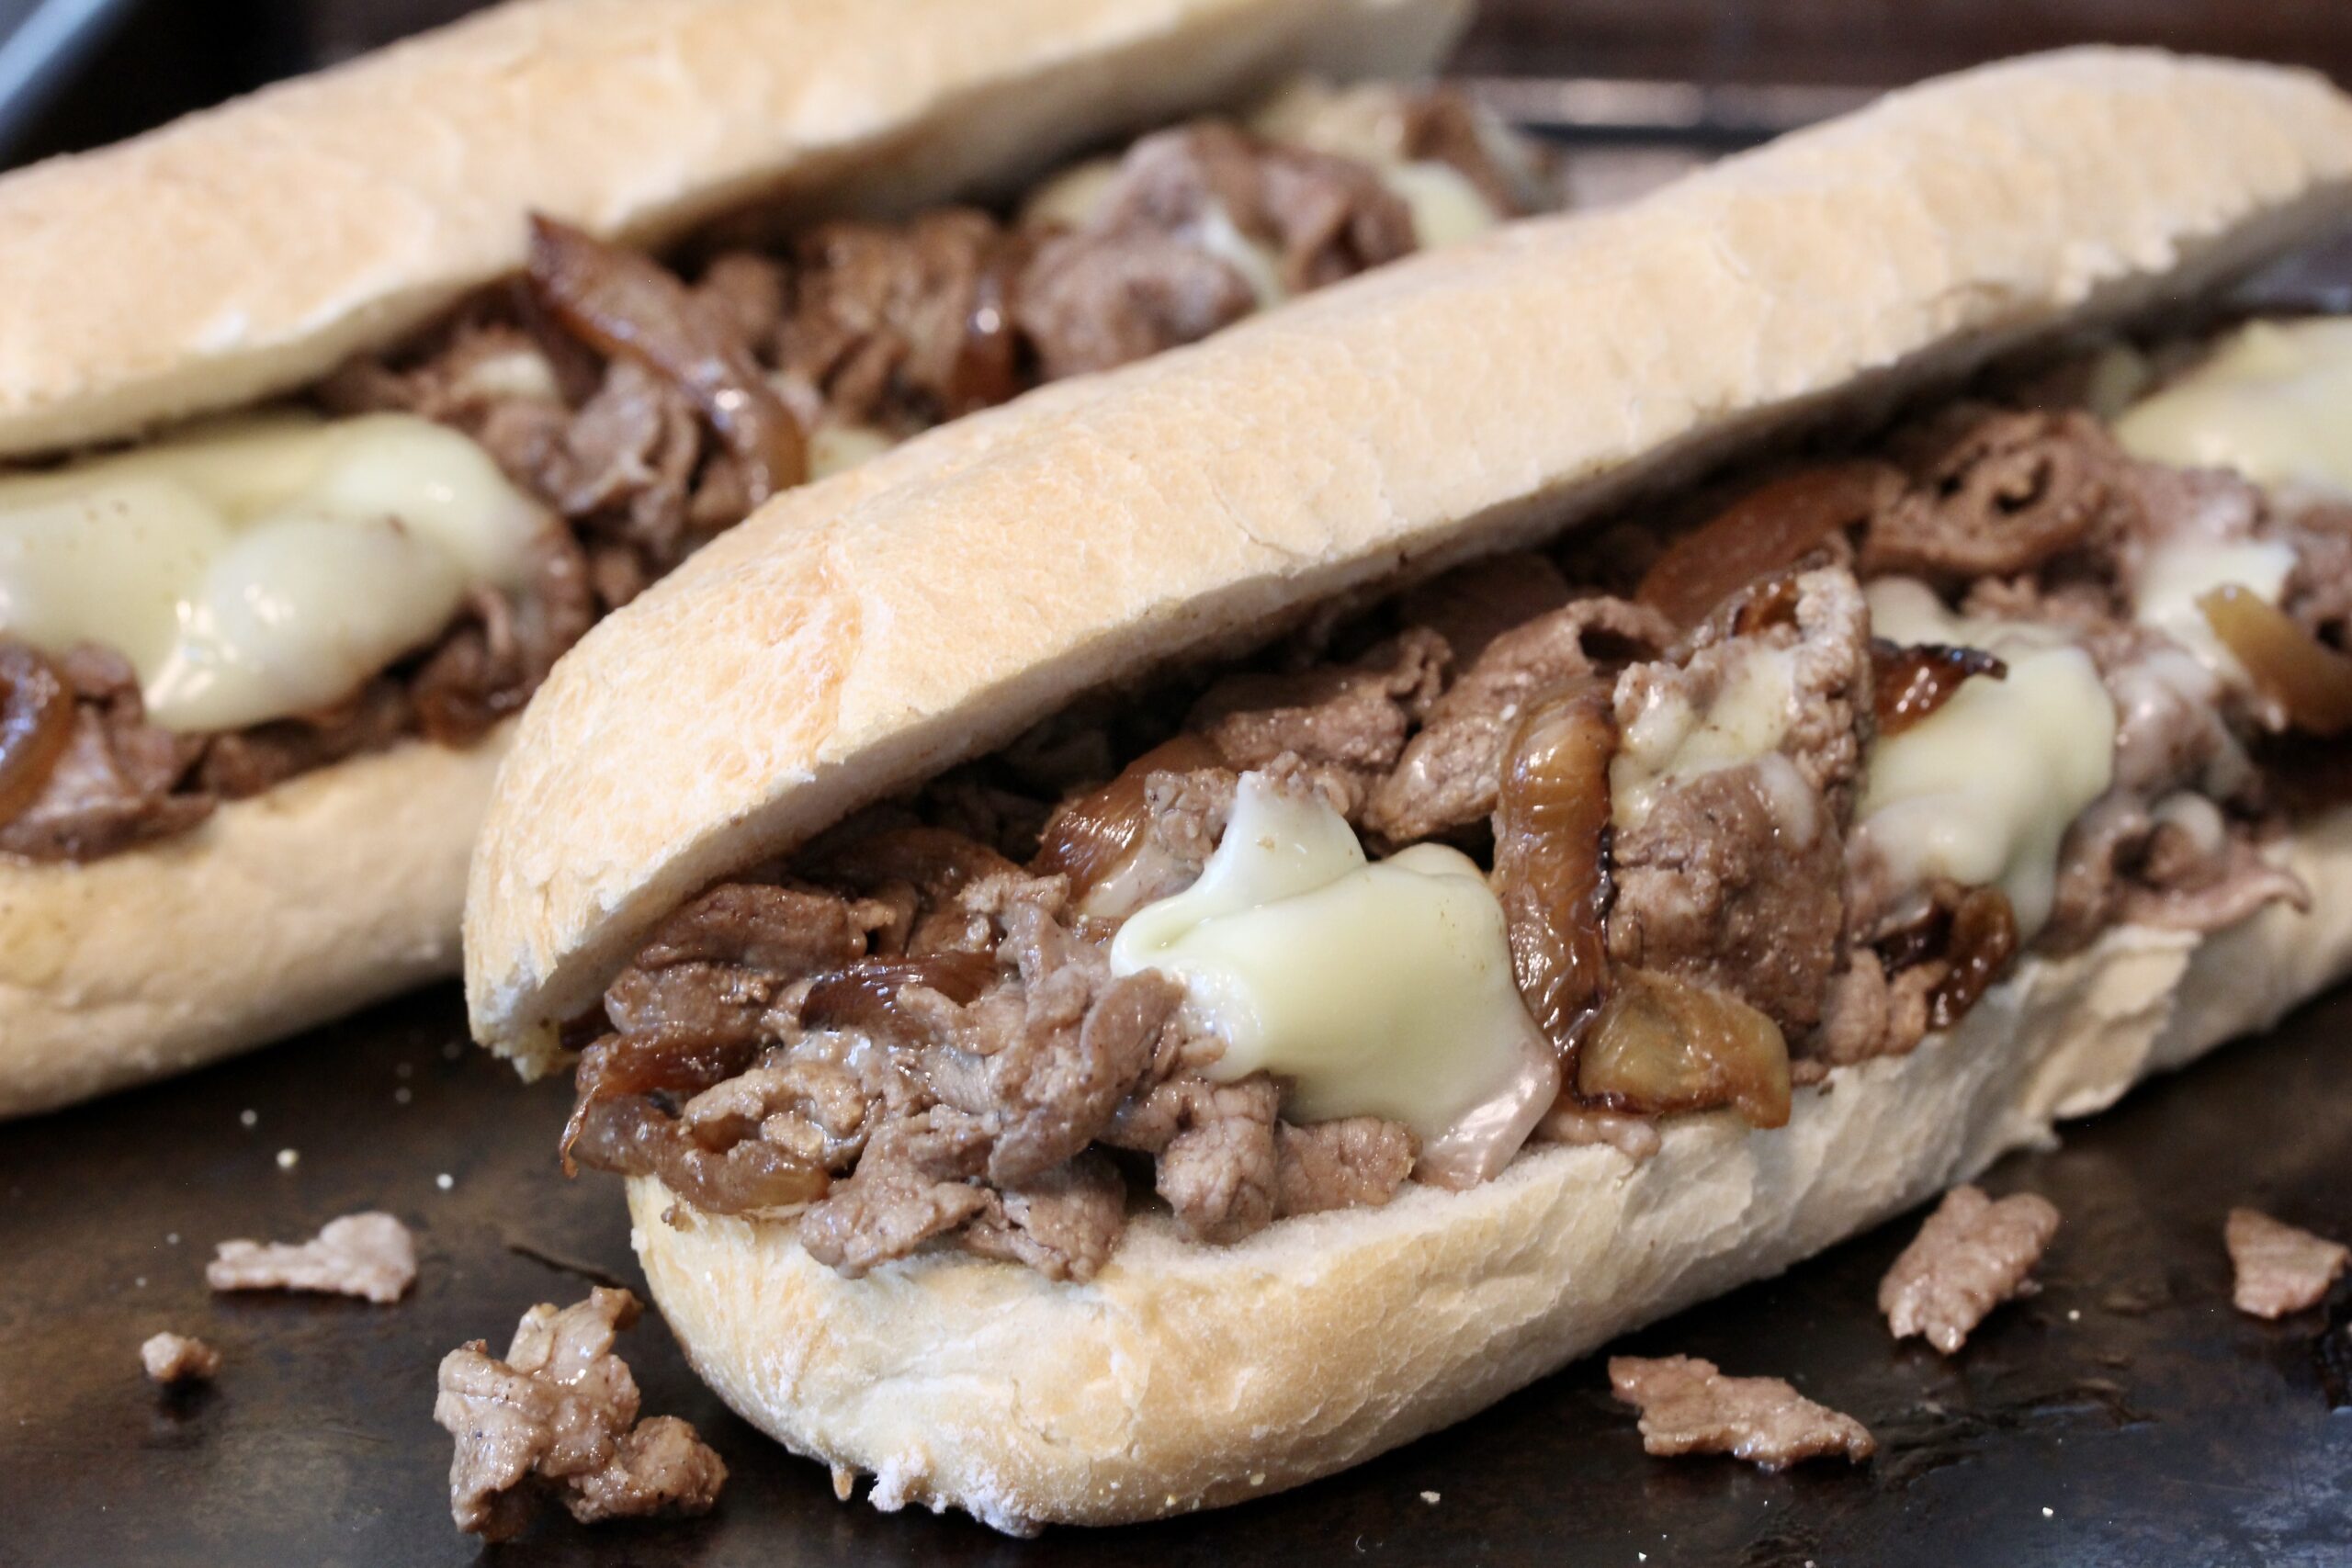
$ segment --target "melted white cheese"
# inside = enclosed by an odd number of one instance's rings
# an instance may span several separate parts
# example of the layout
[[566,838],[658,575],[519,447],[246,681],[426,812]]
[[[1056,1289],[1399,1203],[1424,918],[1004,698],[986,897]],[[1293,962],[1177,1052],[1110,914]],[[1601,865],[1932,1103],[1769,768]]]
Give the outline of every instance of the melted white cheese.
[[1258,774],[1244,774],[1226,834],[1194,886],[1133,914],[1112,942],[1111,965],[1116,975],[1155,968],[1184,985],[1188,1020],[1224,1042],[1224,1055],[1208,1071],[1222,1082],[1269,1070],[1290,1082],[1285,1112],[1302,1122],[1369,1113],[1406,1122],[1429,1145],[1482,1109],[1507,1100],[1522,1119],[1505,1157],[1550,1100],[1525,1111],[1512,1090],[1530,1057],[1551,1055],[1521,1001],[1514,981],[1504,913],[1475,863],[1453,849],[1425,843],[1370,864],[1345,820],[1321,800],[1294,798]]
[[1875,634],[1903,643],[1938,643],[1984,649],[2005,660],[2007,678],[1970,677],[1933,715],[1871,749],[1855,835],[1906,886],[1946,876],[1965,886],[1998,886],[2011,902],[2021,937],[2029,938],[2047,921],[2053,902],[2058,846],[2076,817],[2109,788],[2113,777],[2117,713],[2090,656],[2051,627],[1952,616],[1925,584],[1897,577],[1871,583],[1867,592]]
[[332,423],[292,413],[229,422],[47,472],[0,479],[0,627],[55,654],[86,640],[120,651],[137,670],[151,718],[163,727],[189,732],[238,728],[328,705],[446,626],[471,585],[518,586],[543,515],[472,442],[447,428],[408,415],[380,414]]
[[2154,547],[2141,565],[2133,586],[2135,620],[2165,634],[2225,680],[2243,685],[2247,678],[2241,665],[2214,633],[2199,602],[2223,586],[2239,586],[2275,606],[2297,558],[2293,547],[2283,542],[2249,540],[2225,543],[2184,538]]
[[1087,229],[1100,215],[1120,171],[1120,161],[1114,157],[1103,156],[1088,159],[1064,168],[1039,184],[1021,205],[1020,220],[1024,226],[1038,227],[1057,225],[1076,229]]
[[2123,414],[2114,426],[2118,440],[2134,457],[2180,467],[2230,468],[2262,486],[2309,488],[2352,495],[2352,319],[2253,322],[2226,338],[2195,368]]
[[1624,727],[1618,753],[1611,762],[1612,818],[1620,831],[1632,831],[1645,822],[1660,795],[1672,787],[1704,773],[1746,763],[1776,752],[1787,730],[1794,685],[1793,653],[1785,649],[1753,648],[1733,667],[1712,702],[1702,712],[1677,691],[1664,688]]

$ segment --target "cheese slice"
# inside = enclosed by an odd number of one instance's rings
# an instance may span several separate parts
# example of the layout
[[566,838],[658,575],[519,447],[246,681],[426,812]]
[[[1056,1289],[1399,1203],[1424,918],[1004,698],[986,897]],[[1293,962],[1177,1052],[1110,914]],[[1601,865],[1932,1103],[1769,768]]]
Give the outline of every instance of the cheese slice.
[[1299,1122],[1374,1114],[1408,1124],[1429,1147],[1487,1105],[1524,1109],[1514,1089],[1531,1058],[1548,1062],[1552,1053],[1525,1010],[1514,980],[1504,912],[1476,863],[1449,847],[1418,844],[1379,863],[1368,863],[1351,828],[1327,803],[1288,794],[1257,773],[1242,776],[1227,833],[1193,886],[1138,909],[1114,938],[1110,964],[1116,975],[1157,969],[1184,985],[1187,1020],[1223,1042],[1225,1054],[1207,1071],[1221,1082],[1268,1070],[1289,1082],[1285,1113]]
[[1868,585],[1873,633],[1902,644],[1935,643],[1985,649],[2007,664],[2006,677],[1971,676],[1930,716],[1873,744],[1868,759],[1854,836],[1863,853],[1880,857],[1903,886],[1917,886],[1936,878],[2001,888],[2009,899],[2021,939],[2029,939],[2047,922],[2054,900],[2058,849],[2069,826],[2113,782],[2117,711],[2089,655],[2052,626],[1953,615],[1923,582],[1891,577]]
[[151,720],[183,732],[235,728],[323,707],[442,631],[475,584],[511,589],[522,583],[545,511],[509,483],[488,455],[461,434],[418,417],[386,413],[337,421],[284,412],[228,421],[52,470],[0,479],[0,630],[57,655],[85,641],[119,650],[137,670]]
[[2202,363],[2124,413],[2113,426],[2119,442],[2133,456],[2178,467],[2229,468],[2263,486],[2309,489],[2352,496],[2352,319],[2255,321],[2222,338]]

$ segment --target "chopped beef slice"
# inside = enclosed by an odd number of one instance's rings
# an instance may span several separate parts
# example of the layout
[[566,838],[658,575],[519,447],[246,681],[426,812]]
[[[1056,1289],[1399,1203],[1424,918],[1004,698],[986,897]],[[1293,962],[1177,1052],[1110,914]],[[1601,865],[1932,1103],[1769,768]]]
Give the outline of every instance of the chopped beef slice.
[[1112,369],[1201,339],[1250,313],[1257,301],[1248,280],[1226,259],[1159,232],[1057,233],[1044,240],[1020,277],[1013,310],[1023,335],[1035,345],[1046,378],[1055,378]]
[[1048,234],[1021,274],[1013,295],[1015,318],[1049,378],[1110,368],[1205,336],[1258,307],[1261,288],[1204,231],[1221,225],[1272,253],[1261,265],[1288,291],[1319,287],[1408,253],[1415,244],[1410,214],[1367,165],[1296,148],[1262,143],[1227,125],[1209,122],[1147,136],[1131,148],[1094,216],[1080,230]]
[[167,1386],[187,1382],[208,1382],[217,1376],[223,1362],[218,1350],[202,1339],[166,1331],[153,1336],[141,1346],[141,1361],[148,1377],[160,1385]]
[[2117,477],[2124,460],[2102,425],[2080,413],[2008,412],[1962,401],[1898,436],[1893,455],[1908,469],[1912,483],[1893,503],[1877,512],[1865,529],[1860,564],[1866,574],[1909,573],[1949,584],[2034,571],[2065,554],[2102,545],[2124,524],[2130,505]]
[[1102,947],[1069,931],[1037,903],[1023,901],[1003,909],[1006,934],[1000,957],[1018,964],[1019,979],[977,999],[966,1011],[959,1032],[966,1050],[986,1060],[991,1125],[998,1130],[987,1168],[991,1182],[1012,1186],[1061,1164],[1093,1141],[1155,1061],[1159,1033],[1182,994],[1176,984],[1153,971],[1114,979]]
[[1656,1155],[1662,1145],[1662,1136],[1656,1119],[1582,1107],[1565,1096],[1540,1122],[1535,1135],[1544,1140],[1572,1146],[1597,1145],[1611,1147],[1636,1165]]
[[1623,600],[1595,595],[1573,601],[1487,638],[1475,660],[1429,708],[1426,724],[1405,748],[1397,766],[1374,787],[1364,815],[1366,825],[1398,843],[1426,838],[1480,820],[1495,808],[1504,755],[1528,703],[1592,671],[1613,652],[1655,655],[1674,640],[1674,628],[1655,612]]
[[2018,1194],[1995,1201],[1972,1184],[1952,1189],[1881,1281],[1878,1301],[1896,1338],[1921,1336],[1946,1356],[1958,1352],[1968,1336],[1997,1304],[2032,1290],[2029,1276],[2059,1228],[2059,1213],[2048,1201],[2033,1194]]
[[1727,1378],[1712,1363],[1696,1357],[1651,1358],[1611,1357],[1607,1370],[1616,1398],[1639,1409],[1639,1427],[1646,1452],[1664,1457],[1700,1453],[1727,1453],[1772,1472],[1815,1457],[1840,1455],[1857,1463],[1875,1453],[1875,1439],[1859,1421],[1804,1398],[1781,1378]]
[[488,587],[475,589],[465,613],[419,666],[410,686],[417,726],[428,739],[445,745],[468,745],[523,705],[547,677],[556,661],[594,624],[597,605],[587,556],[570,531],[550,527],[535,543],[530,581],[515,597]]
[[753,1040],[765,1012],[793,982],[849,964],[866,953],[866,934],[888,919],[892,911],[883,903],[763,884],[729,883],[712,889],[665,920],[605,994],[606,1015],[624,1035],[671,1026],[712,1039]]
[[206,737],[192,778],[198,788],[225,801],[251,797],[300,774],[348,758],[388,747],[418,728],[417,714],[409,692],[395,679],[379,677],[331,709]]
[[184,789],[203,749],[202,741],[147,724],[137,679],[127,660],[108,650],[85,645],[55,662],[40,659],[20,644],[0,641],[32,671],[43,671],[71,696],[70,730],[24,805],[0,823],[0,852],[37,860],[89,860],[184,831],[204,819],[214,807],[214,796]]
[[1542,144],[1516,138],[1494,115],[1457,88],[1442,86],[1404,95],[1400,106],[1403,120],[1399,152],[1408,159],[1446,163],[1470,181],[1498,216],[1521,217],[1557,205],[1556,175]]
[[390,1214],[369,1211],[332,1220],[311,1240],[299,1244],[262,1244],[242,1239],[220,1242],[206,1271],[207,1283],[213,1291],[283,1290],[347,1294],[384,1304],[398,1301],[413,1282],[417,1269],[413,1240],[405,1224]]
[[854,1279],[875,1267],[910,1253],[932,1238],[956,1229],[989,1207],[989,1190],[973,1183],[986,1169],[989,1138],[979,1119],[944,1106],[935,1106],[912,1116],[891,1121],[871,1135],[853,1177],[803,1213],[797,1234],[811,1257]]
[[629,1291],[601,1288],[569,1308],[536,1305],[521,1320],[504,1360],[493,1359],[481,1339],[450,1352],[440,1364],[434,1419],[456,1438],[449,1482],[452,1516],[460,1529],[493,1541],[510,1540],[526,1528],[544,1499],[556,1498],[582,1523],[668,1513],[697,1516],[711,1509],[728,1475],[725,1464],[682,1419],[665,1416],[638,1421],[641,1396],[628,1368],[612,1350],[616,1335],[635,1324],[642,1309]]
[[1416,243],[1410,212],[1367,164],[1305,149],[1260,141],[1226,123],[1206,121],[1143,137],[1127,152],[1091,230],[1193,233],[1221,220],[1249,240],[1274,247],[1283,288],[1297,292],[1325,285],[1408,254]]
[[[1616,895],[1607,926],[1610,953],[1619,964],[1677,974],[1739,998],[1792,1032],[1815,1026],[1840,955],[1843,846],[1861,759],[1861,728],[1871,707],[1867,611],[1851,576],[1834,569],[1800,577],[1793,622],[1742,635],[1707,629],[1686,664],[1638,663],[1620,677],[1615,705],[1626,760],[1654,778],[1645,809],[1628,822],[1622,808],[1613,848]],[[1755,759],[1683,775],[1674,759],[1696,728],[1760,725],[1779,734],[1775,749]]]
[[2352,1258],[2352,1249],[2248,1208],[2235,1207],[2227,1215],[2224,1238],[2234,1269],[2233,1304],[2241,1311],[2268,1320],[2316,1306]]
[[1021,247],[993,219],[973,209],[928,212],[900,225],[834,220],[804,234],[796,248],[791,306],[775,330],[775,356],[787,377],[810,388],[831,420],[905,434],[1008,400],[1018,391],[1009,290]]
[[[1157,1151],[1157,1189],[1192,1235],[1204,1241],[1236,1242],[1263,1228],[1273,1219],[1281,1183],[1277,1128],[1280,1089],[1271,1079],[1257,1076],[1226,1086],[1197,1078],[1174,1079],[1153,1093],[1175,1099],[1173,1134]],[[1163,1107],[1149,1112],[1156,1121],[1169,1114]]]
[[1103,1155],[1089,1151],[1024,1183],[988,1192],[988,1202],[961,1234],[962,1246],[976,1254],[1023,1263],[1054,1280],[1090,1280],[1107,1261],[1124,1228],[1125,1188],[1116,1168]]
[[1319,668],[1293,673],[1247,673],[1226,678],[1211,688],[1190,715],[1189,726],[1205,735],[1230,767],[1242,771],[1267,767],[1286,756],[1344,785],[1350,803],[1359,804],[1374,781],[1397,763],[1412,723],[1435,702],[1450,655],[1436,634],[1415,628],[1354,665]]
[[1275,1213],[1287,1216],[1346,1208],[1385,1205],[1410,1175],[1417,1153],[1413,1133],[1400,1123],[1365,1116],[1303,1125],[1277,1122]]

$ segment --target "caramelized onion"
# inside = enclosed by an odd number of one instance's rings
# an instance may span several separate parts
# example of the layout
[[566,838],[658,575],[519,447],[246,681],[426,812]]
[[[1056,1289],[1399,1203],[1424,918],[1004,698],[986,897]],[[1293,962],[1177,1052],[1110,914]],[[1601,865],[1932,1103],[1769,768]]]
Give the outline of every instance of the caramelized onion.
[[1638,601],[1657,609],[1681,626],[1695,625],[1729,596],[1756,579],[1788,567],[1837,533],[1867,521],[1900,477],[1885,464],[1857,460],[1820,465],[1797,471],[1753,490],[1705,523],[1673,541],[1646,573],[1635,592]]
[[2005,680],[2007,667],[2000,659],[1983,649],[1940,644],[1899,645],[1875,637],[1870,643],[1874,682],[1874,706],[1879,737],[1896,736],[1934,714],[1952,696],[1966,679],[1978,675]]
[[572,1151],[595,1104],[660,1091],[691,1095],[741,1074],[751,1066],[761,1047],[756,1040],[739,1036],[722,1036],[679,1025],[660,1025],[635,1032],[608,1034],[582,1052],[575,1076],[576,1102],[559,1149],[568,1176],[573,1169]]
[[2239,585],[2223,585],[2200,598],[2198,604],[2218,637],[2245,669],[2261,693],[2282,706],[2292,727],[2314,736],[2334,737],[2352,728],[2352,659],[2326,646],[2285,613]]
[[945,399],[951,418],[1011,400],[1021,389],[1018,347],[1010,297],[1015,267],[1012,258],[1001,256],[992,265],[983,267],[977,277],[975,294],[945,389]]
[[1506,913],[1517,986],[1535,1021],[1572,1069],[1577,1045],[1604,998],[1609,972],[1602,927],[1611,894],[1605,857],[1611,811],[1608,770],[1617,744],[1611,678],[1593,675],[1563,687],[1532,705],[1514,738],[1502,774],[1495,817],[1495,888]]
[[1074,901],[1114,873],[1138,848],[1148,823],[1145,786],[1152,772],[1186,772],[1220,765],[1221,759],[1213,744],[1196,733],[1185,732],[1139,756],[1107,784],[1059,805],[1046,824],[1033,868],[1041,875],[1067,874]]
[[1609,1110],[1651,1116],[1732,1106],[1753,1126],[1770,1129],[1786,1124],[1791,1108],[1790,1062],[1784,1036],[1771,1019],[1728,994],[1654,970],[1621,971],[1577,1062],[1575,1085],[1580,1101]]
[[2010,902],[1999,888],[1984,886],[1967,889],[1952,910],[1943,950],[1951,969],[1929,998],[1929,1021],[1932,1027],[1941,1031],[1958,1023],[1998,976],[2018,947],[2018,933]]
[[659,1177],[674,1193],[706,1213],[729,1213],[803,1203],[822,1197],[831,1185],[829,1174],[817,1165],[762,1139],[747,1138],[722,1152],[706,1148],[686,1135],[680,1123],[641,1095],[602,1100],[591,1114],[580,1114],[579,1159],[591,1167],[628,1175],[650,1174]]
[[62,677],[39,652],[21,643],[0,640],[0,825],[15,818],[38,800],[74,732],[74,703]]
[[986,953],[956,952],[902,960],[870,959],[851,964],[815,980],[800,1009],[802,1021],[810,1028],[888,1026],[899,991],[908,986],[921,986],[940,991],[960,1005],[972,1002],[996,976],[995,961]]
[[797,423],[738,340],[717,326],[684,284],[645,254],[598,241],[571,225],[534,216],[528,271],[534,295],[566,329],[605,355],[632,357],[668,380],[695,402],[741,464],[753,504],[808,478],[806,443]]

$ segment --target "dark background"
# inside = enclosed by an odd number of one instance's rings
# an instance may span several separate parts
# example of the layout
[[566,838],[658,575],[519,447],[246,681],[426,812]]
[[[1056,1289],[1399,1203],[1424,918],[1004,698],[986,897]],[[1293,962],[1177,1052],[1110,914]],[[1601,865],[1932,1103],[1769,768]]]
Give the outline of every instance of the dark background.
[[[467,1338],[503,1342],[530,1302],[575,1300],[593,1280],[638,1280],[616,1190],[602,1178],[563,1183],[549,1155],[569,1099],[560,1084],[527,1089],[465,1043],[460,999],[446,986],[211,1071],[0,1130],[0,1565],[435,1564],[978,1564],[1018,1568],[1108,1561],[1252,1568],[1341,1562],[1829,1568],[1833,1565],[2341,1568],[2352,1561],[2352,1281],[2323,1310],[2267,1325],[2231,1312],[2221,1216],[2235,1201],[2352,1235],[2352,993],[2333,999],[1990,1174],[1992,1189],[2044,1192],[2066,1216],[2037,1298],[2002,1310],[1956,1359],[1890,1343],[1871,1303],[1876,1280],[1917,1223],[1909,1216],[1790,1272],[1634,1336],[1623,1349],[1707,1355],[1736,1372],[1776,1372],[1871,1425],[1883,1451],[1864,1469],[1820,1463],[1773,1477],[1723,1460],[1650,1461],[1590,1359],[1450,1430],[1298,1493],[1170,1525],[1011,1542],[965,1522],[838,1506],[820,1467],[793,1460],[729,1414],[695,1379],[656,1316],[623,1340],[651,1411],[691,1418],[734,1470],[718,1515],[699,1522],[584,1531],[557,1517],[516,1548],[481,1553],[446,1517],[447,1437],[430,1422],[433,1363]],[[1464,67],[1521,81],[1523,101],[1571,129],[1718,146],[1841,104],[1851,93],[2019,50],[2094,37],[2312,62],[2352,80],[2352,0],[2059,0],[2032,6],[1934,0],[1708,4],[1702,0],[1491,0]],[[94,144],[468,8],[458,0],[85,0],[59,66],[28,73],[43,102],[0,104],[0,163]],[[211,1242],[235,1235],[299,1237],[335,1213],[390,1208],[418,1230],[423,1267],[415,1292],[395,1308],[316,1298],[210,1298],[200,1279]],[[136,1344],[164,1326],[206,1335],[229,1359],[217,1387],[160,1395],[138,1373]],[[1544,77],[1694,82],[1718,91],[1555,92]],[[32,8],[32,0],[0,0],[0,25]]]

